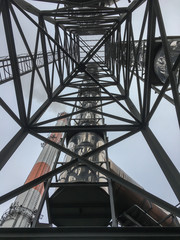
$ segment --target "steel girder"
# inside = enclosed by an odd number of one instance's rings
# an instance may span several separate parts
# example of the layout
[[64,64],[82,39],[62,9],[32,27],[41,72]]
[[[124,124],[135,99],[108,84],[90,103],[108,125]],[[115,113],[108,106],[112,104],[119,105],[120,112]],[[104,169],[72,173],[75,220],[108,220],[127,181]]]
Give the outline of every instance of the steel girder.
[[[174,74],[179,65],[179,57],[173,66],[170,60],[170,55],[167,42],[167,37],[165,31],[158,0],[152,1],[139,1],[135,0],[126,8],[92,8],[91,10],[81,9],[70,11],[68,7],[61,8],[50,11],[41,11],[30,5],[26,1],[20,0],[8,1],[2,0],[0,3],[4,24],[16,95],[19,113],[17,115],[1,98],[1,105],[6,112],[18,123],[21,128],[18,132],[3,149],[1,153],[1,161],[0,166],[3,167],[27,135],[30,134],[40,139],[57,148],[63,152],[73,157],[75,160],[71,162],[53,170],[49,173],[1,197],[0,201],[4,202],[34,186],[39,183],[46,181],[65,169],[70,168],[73,164],[77,164],[78,160],[86,165],[103,173],[111,179],[141,194],[157,204],[180,217],[179,209],[149,193],[130,184],[96,165],[88,161],[88,157],[121,141],[140,131],[141,131],[178,199],[180,200],[180,194],[179,189],[180,177],[178,171],[155,137],[151,132],[148,126],[149,122],[159,105],[170,83],[172,90],[173,99],[179,123],[180,123],[180,103],[176,80]],[[62,102],[70,106],[77,110],[64,116],[71,117],[86,110],[77,106],[77,101],[83,101],[88,99],[72,96],[64,95],[63,90],[69,87],[75,87],[75,92],[68,94],[77,94],[78,83],[81,83],[81,75],[82,73],[92,80],[95,86],[99,87],[103,93],[102,97],[94,100],[101,100],[101,106],[115,103],[128,114],[127,118],[118,115],[102,112],[101,116],[106,116],[124,122],[116,125],[90,126],[77,127],[75,126],[68,126],[56,128],[51,126],[41,126],[55,121],[61,118],[59,117],[43,121],[39,119],[53,102]],[[118,132],[127,131],[124,135],[107,143],[84,157],[79,157],[64,147],[56,145],[48,139],[43,137],[38,133],[47,132],[54,132],[58,132],[101,131],[99,132],[120,131]],[[142,38],[146,22],[148,22],[147,31],[147,54],[145,64],[143,78],[138,69],[138,64],[136,60],[132,69],[130,62],[130,47],[133,46],[134,59],[137,55],[132,24],[132,15],[134,11],[144,3],[147,2],[140,36],[138,40],[138,49],[142,42]],[[28,72],[32,72],[31,80],[31,86],[28,109],[26,109],[22,91],[22,87],[21,80],[22,72],[19,72],[19,57],[16,52],[12,23],[13,18],[28,52],[28,60],[30,57],[32,66]],[[162,88],[157,88],[151,84],[151,77],[155,37],[156,19],[157,19],[166,58],[169,75],[169,78]],[[18,21],[18,17],[14,9],[18,10],[37,28],[36,43],[34,55],[28,46],[28,42]],[[39,108],[32,114],[31,112],[35,75],[35,71],[38,73],[42,84],[47,94],[47,98]],[[108,81],[99,81],[87,71],[86,66],[88,62],[94,60],[99,66],[99,70],[103,72],[103,79],[108,77]],[[135,74],[137,85],[137,92],[139,103],[139,110],[135,105],[129,95],[132,83],[132,79]],[[82,36],[84,31],[91,36],[95,36],[100,34],[100,36],[94,45],[90,47]],[[39,69],[42,66],[37,64],[38,47],[41,43],[42,51],[43,67],[45,76],[43,78]],[[152,88],[156,89],[159,94],[153,107],[150,107],[151,94]],[[56,89],[53,88],[54,78],[53,69],[56,69],[59,80],[59,84]],[[49,33],[46,26],[46,21],[55,28],[55,32],[54,37]],[[117,86],[118,91],[116,96],[106,87],[110,85]],[[105,58],[98,56],[100,49],[104,46],[105,50]],[[151,230],[152,236],[164,237],[164,232],[153,233],[154,229]],[[139,236],[144,235],[146,231],[142,230],[143,233],[133,232],[134,236]],[[39,20],[35,21],[29,13],[38,16]],[[176,230],[169,233],[172,237],[176,237]],[[115,53],[108,50],[115,44]],[[144,82],[143,92],[141,89],[141,78]],[[96,24],[96,28],[92,24],[92,15]],[[81,52],[85,52],[85,57],[80,58]],[[48,60],[48,54],[52,55],[52,61]],[[75,83],[73,79],[77,77],[80,82]],[[91,108],[87,110],[98,113],[95,109]],[[124,233],[119,232],[116,236],[121,237]],[[123,24],[125,24],[124,33],[121,28]],[[107,237],[115,237],[114,233],[112,233]],[[131,236],[126,233],[127,240]],[[80,230],[77,236],[82,236]],[[125,48],[126,54],[122,55]],[[104,236],[102,232],[99,236]],[[43,201],[46,199],[45,194]],[[52,69],[49,66],[51,63]]]
[[26,238],[38,240],[42,238],[45,239],[49,239],[58,240],[59,238],[63,240],[70,240],[82,238],[87,240],[91,240],[95,238],[109,240],[117,239],[127,240],[135,238],[142,239],[167,239],[178,240],[179,236],[179,228],[176,229],[172,228],[157,228],[147,227],[145,228],[93,228],[95,229],[89,228],[63,228],[65,229],[51,228],[48,229],[42,228],[16,229],[3,229],[0,234],[0,238],[1,237],[8,240],[13,238],[14,239],[24,239]]

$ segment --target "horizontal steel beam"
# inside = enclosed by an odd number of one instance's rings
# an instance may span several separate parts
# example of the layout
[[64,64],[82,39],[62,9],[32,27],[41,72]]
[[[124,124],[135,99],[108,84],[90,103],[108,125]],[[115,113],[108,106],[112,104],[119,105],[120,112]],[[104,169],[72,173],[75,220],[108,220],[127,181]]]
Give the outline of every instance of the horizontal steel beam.
[[106,17],[101,18],[97,17],[91,18],[93,17],[79,17],[76,19],[69,19],[69,17],[65,18],[58,19],[57,18],[56,23],[66,24],[70,25],[68,24],[77,24],[77,22],[78,20],[78,24],[80,22],[84,22],[82,23],[87,22],[85,23],[93,22],[95,20],[99,23],[110,23],[118,21],[118,18],[113,17],[109,18],[111,17],[105,18]]
[[[115,82],[106,82],[106,83],[101,79],[99,78],[104,78],[104,76],[100,77],[102,76],[98,76],[99,81],[102,85],[102,86],[106,87],[116,85],[118,84]],[[79,84],[76,83],[78,82],[72,82],[74,83],[70,83],[69,86],[70,87],[78,87],[79,89]],[[97,87],[97,84],[91,83],[87,84],[90,86],[88,87]],[[83,83],[81,84],[80,82],[81,86],[86,86],[88,85]],[[83,78],[79,77],[76,78],[81,79],[85,80],[84,79],[84,76]],[[109,76],[105,75],[107,76],[105,77],[111,77]]]
[[[82,9],[84,8],[79,9],[75,9],[63,8],[55,10],[49,10],[41,11],[41,14],[45,16],[54,16],[58,17],[59,15],[66,14],[70,15],[71,17],[74,17],[74,15],[81,15],[98,14],[98,10],[99,12],[99,14],[107,13],[108,14],[114,14],[112,15],[119,13],[126,13],[128,9],[126,7],[122,7],[120,8],[100,8]],[[72,14],[72,16],[71,15]]]
[[[54,100],[60,102],[69,101],[99,101],[108,100],[112,100],[112,98],[107,96],[107,97],[105,96],[101,96],[103,97],[64,97],[66,98],[59,97]],[[125,96],[117,96],[116,99],[119,100],[124,100],[125,98]]]
[[60,188],[58,187],[67,187],[82,186],[91,187],[95,186],[102,187],[108,186],[108,182],[104,182],[92,183],[94,182],[89,183],[85,182],[87,183],[76,183],[78,182],[70,183],[63,183],[59,182],[57,183],[52,183],[51,182],[50,187]]
[[94,125],[90,125],[92,126],[62,126],[44,127],[31,127],[31,131],[32,130],[39,133],[57,132],[81,132],[98,131],[129,131],[141,129],[141,125],[98,125],[100,126]]
[[54,240],[60,240],[58,239],[65,240],[81,239],[90,240],[100,239],[107,240],[116,240],[147,239],[178,240],[180,235],[180,228],[174,228],[170,227],[166,228],[154,227],[137,227],[109,228],[100,227],[92,228],[78,228],[80,227],[72,228],[71,227],[65,228],[49,228],[44,228],[1,228],[0,233],[0,238],[9,240],[12,239],[29,239],[42,240],[40,239],[47,240],[51,239]]

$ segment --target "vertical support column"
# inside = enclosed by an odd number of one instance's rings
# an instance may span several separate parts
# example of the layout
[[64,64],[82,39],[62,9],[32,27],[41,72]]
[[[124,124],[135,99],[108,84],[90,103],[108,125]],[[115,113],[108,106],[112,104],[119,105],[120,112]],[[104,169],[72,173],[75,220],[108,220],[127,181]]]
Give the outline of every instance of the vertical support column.
[[[115,205],[114,196],[112,184],[112,181],[109,177],[108,179],[108,185],[110,200],[111,218],[112,216],[112,227],[118,227],[118,222],[116,216]],[[106,156],[107,170],[110,171],[110,168],[108,158],[109,160],[108,156],[108,152],[106,148]],[[105,143],[107,143],[108,139],[106,136],[106,134],[104,134],[104,138],[106,139]]]
[[154,66],[153,55],[155,38],[155,34],[156,18],[155,16],[153,2],[155,1],[149,1],[148,4],[149,14],[148,23],[147,42],[146,61],[146,65],[145,63],[146,69],[145,74],[144,91],[143,108],[142,117],[142,121],[145,125],[146,118],[149,112],[150,106],[151,88],[151,81],[150,83],[151,77],[151,73]]
[[[43,32],[40,32],[42,47],[43,55],[44,63],[44,67],[45,73],[46,83],[48,98],[51,98],[52,96],[52,92],[50,84],[50,76],[49,72],[47,52],[46,41],[45,36]],[[39,18],[39,22],[40,26],[44,29],[45,25],[43,17],[40,14]]]
[[120,81],[120,32],[121,26],[119,26],[119,28],[117,30],[116,46],[116,64],[117,78],[118,84]]
[[[64,31],[64,48],[69,54],[68,43],[68,39],[66,31],[66,28]],[[68,76],[70,72],[69,65],[69,60],[66,54],[65,56],[65,60],[64,61],[66,66],[67,74]]]
[[125,95],[128,96],[129,96],[129,92],[130,78],[129,80],[130,74],[130,67],[131,61],[130,57],[131,45],[130,39],[131,35],[131,27],[130,23],[131,19],[131,15],[129,15],[126,22],[126,38],[127,36],[126,45],[126,67],[125,78],[126,76],[125,82],[126,80],[125,85]]
[[25,106],[24,101],[22,88],[20,76],[18,63],[15,45],[15,42],[12,27],[9,9],[9,1],[3,0],[1,4],[2,4],[2,16],[3,18],[5,31],[8,49],[11,62],[12,72],[13,73],[14,85],[16,94],[17,102],[19,113],[20,118],[24,126],[26,126],[27,122]]
[[[58,62],[58,64],[60,75],[60,85],[63,85],[63,75],[61,63],[62,51],[61,53],[60,48],[57,47]],[[60,42],[59,39],[59,31],[58,24],[56,24],[55,27],[55,40],[59,43]]]
[[77,39],[77,51],[76,49],[77,53],[76,52],[77,55],[77,61],[79,64],[81,60],[80,57],[80,42],[78,34],[76,37]]
[[172,64],[170,58],[170,53],[165,29],[161,12],[158,0],[157,0],[155,1],[154,2],[154,6],[158,22],[159,26],[160,33],[162,38],[162,43],[164,50],[167,66],[168,71],[169,75],[169,77],[172,89],[173,99],[174,97],[174,102],[176,110],[176,111],[177,116],[179,124],[180,127],[180,99],[177,85],[176,80],[176,79],[172,70]]

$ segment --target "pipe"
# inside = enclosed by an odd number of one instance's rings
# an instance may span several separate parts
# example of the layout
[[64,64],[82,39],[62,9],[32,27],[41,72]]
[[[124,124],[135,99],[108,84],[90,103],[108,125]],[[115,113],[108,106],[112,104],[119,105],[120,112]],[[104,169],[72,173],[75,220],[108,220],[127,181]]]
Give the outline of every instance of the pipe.
[[[114,196],[115,200],[116,210],[119,216],[126,212],[127,211],[135,205],[139,206],[142,210],[160,224],[161,226],[166,227],[179,226],[179,223],[176,217],[167,212],[163,209],[146,199],[144,198],[140,195],[124,187],[119,184],[114,182],[113,184]],[[119,176],[128,181],[142,188],[142,187],[131,178],[111,160],[109,160],[110,166],[110,171],[118,176]],[[123,225],[123,222],[120,223]]]

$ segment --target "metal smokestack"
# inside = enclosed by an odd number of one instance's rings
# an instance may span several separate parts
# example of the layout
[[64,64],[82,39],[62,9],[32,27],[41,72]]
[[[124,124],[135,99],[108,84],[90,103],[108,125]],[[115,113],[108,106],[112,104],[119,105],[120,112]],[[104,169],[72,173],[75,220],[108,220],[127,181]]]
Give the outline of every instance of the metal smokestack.
[[[107,187],[108,182],[106,177],[100,173],[89,168],[83,164],[79,164],[62,173],[60,177],[60,183],[64,183],[68,186],[61,187],[51,196],[50,201],[51,221],[57,226],[101,226],[108,225],[111,218],[108,187],[100,188],[98,184],[103,182]],[[79,89],[78,97],[86,100],[82,101],[78,101],[78,106],[87,109],[82,113],[76,116],[75,125],[82,126],[101,125],[105,123],[101,115],[88,110],[90,108],[94,106],[94,110],[101,112],[102,108],[98,106],[102,103],[99,99],[101,92],[99,87],[95,86],[93,81],[89,77],[84,75],[82,83]],[[103,133],[97,132],[82,132],[84,131],[75,133],[68,137],[68,148],[73,152],[81,156],[105,144],[103,139],[104,137]],[[87,159],[106,169],[108,162],[105,151],[100,152]],[[89,63],[87,66],[87,71],[96,79],[98,79],[98,65],[95,63]],[[71,156],[66,155],[64,161],[68,162],[72,160]],[[71,183],[71,188],[69,184],[69,183]]]
[[[93,98],[100,97],[100,90],[97,86],[93,88],[93,81],[86,76],[83,81],[83,84],[86,84],[86,86],[80,88],[78,96],[84,98],[92,98],[89,100],[83,101],[78,103],[81,108],[87,109],[87,110],[77,116],[75,121],[75,125],[81,126],[102,125],[104,120],[100,114],[94,113],[88,110],[88,108],[95,107],[94,110],[101,112],[102,108],[97,106],[102,103],[99,101],[93,101]],[[68,148],[72,151],[81,156],[105,144],[104,143],[103,136],[95,132],[80,132],[75,134],[69,139],[68,144]],[[98,182],[102,180],[105,181],[104,176],[100,176],[99,173],[95,172],[91,170],[86,166],[79,166],[75,168],[65,172],[61,175],[60,180],[62,182],[73,182],[77,181],[90,182]],[[100,162],[102,163],[102,167],[106,168],[106,156],[105,151],[101,151],[101,152],[89,158],[89,160],[96,163]],[[87,67],[87,70],[93,77],[98,78],[98,68],[97,64],[89,63]],[[64,162],[68,162],[72,158],[66,155]]]
[[[1,227],[31,227],[32,221],[35,216],[37,210],[41,200],[44,190],[44,183],[42,183],[29,190],[17,196],[14,202],[1,218]],[[47,144],[45,144],[40,154],[29,175],[25,182],[25,184],[45,174],[50,171],[53,167],[57,156],[58,156],[58,150],[55,148]],[[54,142],[61,145],[62,141],[63,133],[50,133],[49,139]],[[56,126],[62,126],[67,124],[67,119],[65,118],[57,121]],[[66,113],[61,113],[60,116],[62,116]]]

